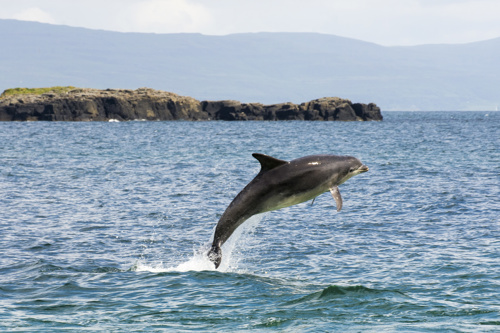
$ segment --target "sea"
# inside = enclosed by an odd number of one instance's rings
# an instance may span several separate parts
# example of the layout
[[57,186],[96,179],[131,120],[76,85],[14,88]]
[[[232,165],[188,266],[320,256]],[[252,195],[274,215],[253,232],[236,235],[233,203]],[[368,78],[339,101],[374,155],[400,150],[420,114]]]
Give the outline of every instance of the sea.
[[[385,112],[382,122],[325,122],[285,121],[271,122],[177,121],[155,122],[1,122],[0,128],[0,332],[448,332],[500,332],[500,112]],[[345,204],[339,213],[329,192],[309,202],[252,217],[237,230],[223,247],[223,262],[217,271],[205,256],[219,218],[238,192],[260,171],[259,162],[250,155],[256,152],[287,160],[315,154],[351,155],[358,158],[371,169],[339,186]]]

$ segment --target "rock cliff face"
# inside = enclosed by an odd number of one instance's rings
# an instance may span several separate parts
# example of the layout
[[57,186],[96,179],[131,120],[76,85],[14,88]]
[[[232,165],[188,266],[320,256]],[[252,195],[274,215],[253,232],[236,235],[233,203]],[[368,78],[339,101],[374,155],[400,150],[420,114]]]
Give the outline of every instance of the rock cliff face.
[[37,95],[32,94],[7,96],[0,99],[0,121],[102,121],[117,120],[121,121],[136,120],[269,120],[330,120],[351,121],[382,120],[380,109],[373,103],[368,104],[352,103],[348,100],[337,98],[323,98],[300,104],[286,103],[270,105],[265,105],[258,103],[241,103],[237,101],[226,100],[222,101],[199,101],[193,98],[181,96],[173,93],[144,88],[134,90],[118,90],[76,89],[62,93],[48,93]]

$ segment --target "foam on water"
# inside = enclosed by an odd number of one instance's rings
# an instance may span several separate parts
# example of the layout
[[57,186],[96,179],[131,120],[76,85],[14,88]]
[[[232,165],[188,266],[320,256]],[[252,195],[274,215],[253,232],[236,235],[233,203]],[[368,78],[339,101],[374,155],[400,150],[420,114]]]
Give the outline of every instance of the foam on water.
[[241,251],[247,244],[248,237],[251,237],[256,228],[265,215],[265,214],[254,215],[239,227],[222,247],[222,251],[223,255],[221,264],[218,269],[215,269],[214,264],[210,261],[206,255],[210,247],[211,242],[202,246],[194,251],[193,256],[186,261],[173,266],[166,264],[162,262],[158,264],[151,264],[147,262],[137,262],[133,270],[142,272],[146,271],[155,273],[168,272],[208,271],[233,272],[240,272],[239,263],[242,260]]

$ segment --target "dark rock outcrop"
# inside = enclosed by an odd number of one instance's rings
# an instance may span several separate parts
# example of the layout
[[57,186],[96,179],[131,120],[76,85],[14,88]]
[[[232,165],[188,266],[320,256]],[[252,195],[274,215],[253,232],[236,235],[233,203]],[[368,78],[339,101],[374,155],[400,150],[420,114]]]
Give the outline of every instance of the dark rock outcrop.
[[330,120],[351,121],[382,120],[380,109],[373,103],[368,104],[352,103],[348,100],[335,97],[331,98],[323,98],[300,104],[286,103],[270,105],[265,105],[258,103],[242,103],[230,100],[218,101],[199,101],[193,98],[181,96],[173,93],[144,88],[134,90],[119,90],[75,89],[61,94],[51,93],[36,95],[32,94],[7,96],[0,99],[0,121],[100,121],[117,120],[122,121],[143,119],[148,120]]

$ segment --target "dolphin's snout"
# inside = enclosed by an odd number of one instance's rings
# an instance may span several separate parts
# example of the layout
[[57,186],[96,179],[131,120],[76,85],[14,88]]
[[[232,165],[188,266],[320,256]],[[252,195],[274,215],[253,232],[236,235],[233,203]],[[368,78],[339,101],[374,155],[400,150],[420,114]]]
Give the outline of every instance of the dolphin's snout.
[[363,165],[359,168],[357,169],[361,172],[365,172],[369,171],[369,170],[368,166],[364,165]]

